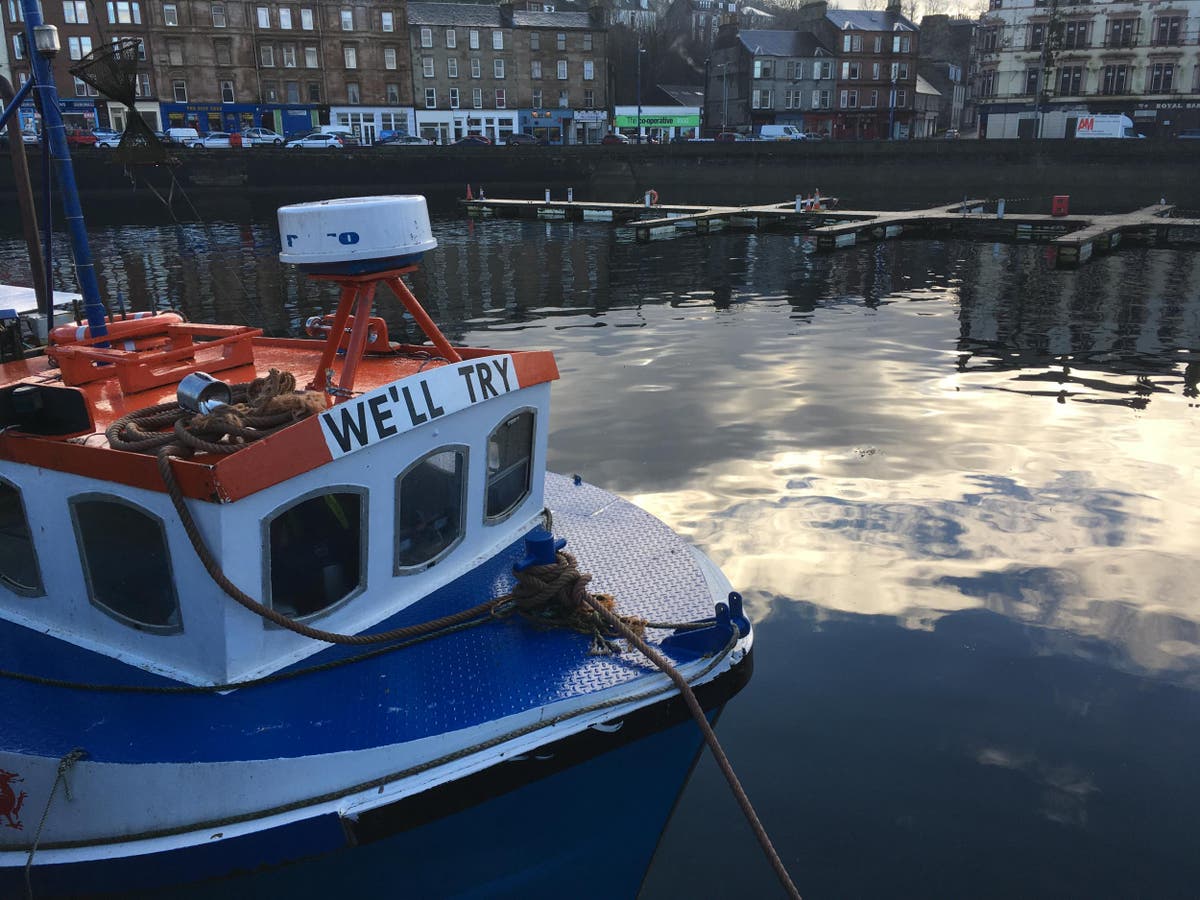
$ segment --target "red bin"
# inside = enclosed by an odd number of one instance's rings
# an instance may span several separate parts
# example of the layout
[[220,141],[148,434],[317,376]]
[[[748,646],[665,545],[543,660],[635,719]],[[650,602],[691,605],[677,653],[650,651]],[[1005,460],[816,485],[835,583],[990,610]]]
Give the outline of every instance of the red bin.
[[1055,195],[1052,199],[1051,215],[1056,217],[1069,216],[1069,195]]

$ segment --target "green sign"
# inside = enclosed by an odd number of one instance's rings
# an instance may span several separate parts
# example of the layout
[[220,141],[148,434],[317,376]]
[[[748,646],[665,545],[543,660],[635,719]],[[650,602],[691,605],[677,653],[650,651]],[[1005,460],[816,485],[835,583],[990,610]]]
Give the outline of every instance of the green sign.
[[[696,114],[662,115],[641,115],[640,122],[642,128],[697,127],[700,125],[700,115]],[[635,115],[619,115],[615,117],[616,128],[638,128],[639,118]]]

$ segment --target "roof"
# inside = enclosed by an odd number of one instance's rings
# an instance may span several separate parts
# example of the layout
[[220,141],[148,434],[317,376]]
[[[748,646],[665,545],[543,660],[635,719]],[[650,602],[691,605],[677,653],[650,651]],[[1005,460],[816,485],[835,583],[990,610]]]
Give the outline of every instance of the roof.
[[513,21],[511,26],[503,23],[498,6],[467,3],[413,2],[408,4],[408,20],[410,25],[449,26],[473,26],[497,28],[507,27],[576,29],[594,27],[588,12],[534,12],[513,10]]
[[666,95],[671,100],[681,106],[690,107],[703,107],[704,90],[703,86],[679,85],[657,85],[659,91]]
[[801,57],[814,56],[817,50],[827,50],[811,33],[791,30],[771,30],[749,29],[738,32],[738,39],[751,53],[757,56]]
[[916,77],[916,93],[921,94],[925,94],[941,96],[941,92],[922,76],[918,74]]
[[885,31],[899,30],[917,32],[917,27],[907,18],[895,12],[837,8],[827,10],[826,19],[842,30]]

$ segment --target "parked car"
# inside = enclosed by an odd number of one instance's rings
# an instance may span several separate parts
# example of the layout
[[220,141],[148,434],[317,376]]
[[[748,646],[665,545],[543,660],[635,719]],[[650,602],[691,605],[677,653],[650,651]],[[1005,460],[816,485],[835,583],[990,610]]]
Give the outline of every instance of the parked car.
[[669,143],[674,144],[684,144],[688,143],[693,139],[685,135],[678,135],[671,137]]
[[959,133],[958,129],[948,129],[944,132],[943,137],[945,139],[956,139],[959,137]]
[[406,135],[392,134],[382,139],[378,142],[378,146],[428,146],[434,143],[430,140],[426,139],[416,135]]
[[109,129],[93,129],[92,134],[95,138],[94,146],[100,149],[112,149],[116,148],[122,137],[122,133]]
[[285,148],[298,149],[341,149],[345,146],[340,135],[316,132],[296,139],[290,140],[285,144]]
[[829,136],[822,132],[804,132],[805,139],[811,141],[819,141],[826,140]]
[[282,146],[285,141],[283,136],[267,128],[256,127],[242,130],[242,146]]
[[347,126],[337,125],[322,125],[315,129],[312,133],[317,134],[328,134],[335,135],[341,139],[343,146],[358,146],[360,142],[358,133]]
[[165,130],[165,142],[171,144],[190,146],[200,138],[199,132],[194,127],[170,127]]
[[94,146],[97,141],[96,136],[90,132],[80,131],[76,131],[67,133],[66,138],[67,144],[74,147],[81,146]]
[[201,137],[186,144],[193,149],[229,149],[234,146],[231,133],[226,132],[211,132]]
[[807,136],[794,125],[780,125],[769,124],[761,126],[758,137],[763,140],[792,141],[807,140]]
[[614,132],[603,135],[600,143],[606,145],[615,145],[630,144],[629,138],[619,133]]
[[491,139],[479,134],[469,134],[452,143],[453,145],[460,146],[491,146],[493,142]]
[[741,134],[737,132],[721,132],[716,135],[715,140],[718,142],[736,142],[745,141],[751,139],[749,136]]
[[546,141],[538,138],[531,134],[517,132],[506,136],[504,143],[509,146],[532,145],[545,145]]
[[1179,132],[1176,136],[1176,139],[1187,140],[1200,140],[1200,129],[1190,129]]

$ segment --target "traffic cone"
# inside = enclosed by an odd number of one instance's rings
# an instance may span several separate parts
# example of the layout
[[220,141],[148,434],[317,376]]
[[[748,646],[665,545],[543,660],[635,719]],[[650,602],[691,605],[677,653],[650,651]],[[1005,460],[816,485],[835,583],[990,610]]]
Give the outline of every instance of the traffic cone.
[[470,201],[473,200],[472,192],[470,184],[468,182],[466,190],[466,200]]

